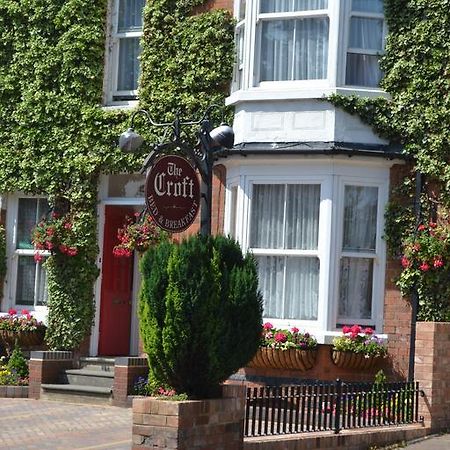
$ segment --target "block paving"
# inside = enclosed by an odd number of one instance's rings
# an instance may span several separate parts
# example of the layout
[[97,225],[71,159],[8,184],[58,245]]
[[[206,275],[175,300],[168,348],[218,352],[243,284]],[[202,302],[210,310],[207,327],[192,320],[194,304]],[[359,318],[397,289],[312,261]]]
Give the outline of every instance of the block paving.
[[0,398],[0,449],[16,450],[39,449],[65,450],[84,449],[130,450],[132,438],[131,434],[132,414],[131,409],[107,406],[84,405],[40,400]]

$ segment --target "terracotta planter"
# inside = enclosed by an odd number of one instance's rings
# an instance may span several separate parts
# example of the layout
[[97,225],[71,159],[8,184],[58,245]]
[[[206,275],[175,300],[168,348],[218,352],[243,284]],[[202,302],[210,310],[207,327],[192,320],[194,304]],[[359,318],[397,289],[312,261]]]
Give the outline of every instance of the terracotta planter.
[[364,370],[373,368],[377,364],[384,358],[380,356],[366,356],[362,354],[350,352],[344,352],[340,351],[332,350],[332,360],[335,365],[339,367],[344,368]]
[[290,369],[304,371],[311,369],[315,364],[317,353],[317,349],[309,350],[291,349],[285,350],[263,347],[258,349],[258,351],[248,365],[248,367],[263,368]]
[[27,331],[15,332],[7,330],[0,330],[0,337],[4,343],[7,348],[13,349],[17,340],[18,347],[25,348],[40,345],[43,343],[45,332],[46,331],[42,328],[34,331]]

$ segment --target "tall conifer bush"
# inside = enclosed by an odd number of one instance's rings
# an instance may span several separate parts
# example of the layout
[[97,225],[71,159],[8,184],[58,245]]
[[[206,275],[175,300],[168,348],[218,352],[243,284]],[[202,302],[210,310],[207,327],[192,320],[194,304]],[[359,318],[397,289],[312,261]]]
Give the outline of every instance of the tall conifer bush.
[[243,256],[238,244],[230,238],[194,236],[178,244],[164,242],[149,250],[141,260],[142,283],[139,312],[141,334],[148,357],[150,370],[150,386],[155,389],[161,386],[174,388],[177,393],[185,393],[192,398],[210,398],[219,395],[219,384],[250,360],[259,346],[262,315],[262,298],[258,288],[258,281],[255,261],[251,255]]

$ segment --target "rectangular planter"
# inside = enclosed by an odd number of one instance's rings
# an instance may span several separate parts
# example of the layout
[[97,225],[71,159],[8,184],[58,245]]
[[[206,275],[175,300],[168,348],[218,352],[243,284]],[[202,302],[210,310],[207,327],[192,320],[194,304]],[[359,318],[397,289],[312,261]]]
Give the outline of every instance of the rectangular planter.
[[0,398],[28,398],[28,393],[29,391],[28,386],[0,386]]
[[219,399],[174,401],[151,397],[135,398],[133,402],[133,449],[159,448],[185,450],[241,450],[243,446],[244,396],[244,388],[235,386],[224,386],[224,397]]

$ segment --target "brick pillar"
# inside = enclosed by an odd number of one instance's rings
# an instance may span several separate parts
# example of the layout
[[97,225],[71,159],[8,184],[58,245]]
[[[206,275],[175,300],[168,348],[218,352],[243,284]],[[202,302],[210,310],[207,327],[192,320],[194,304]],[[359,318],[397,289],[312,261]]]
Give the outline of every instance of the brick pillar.
[[149,371],[147,359],[140,357],[119,357],[115,359],[112,405],[117,406],[131,406],[131,398],[128,396],[132,394],[133,385],[136,379],[140,376],[147,376]]
[[449,375],[450,365],[450,323],[430,322],[417,322],[416,346],[415,363],[415,378],[419,383],[419,387],[424,390],[425,396],[421,400],[419,414],[423,416],[427,427],[431,427],[432,431],[438,431],[450,428],[450,379]]
[[29,363],[29,398],[39,399],[40,397],[41,384],[52,383],[57,382],[59,376],[62,371],[75,367],[72,352],[66,351],[32,351]]
[[230,386],[223,386],[223,398],[204,400],[172,401],[156,398],[134,398],[133,403],[133,450],[143,450],[147,448],[158,449],[163,448],[169,450],[243,450],[243,433],[245,402],[244,390],[242,386]]

